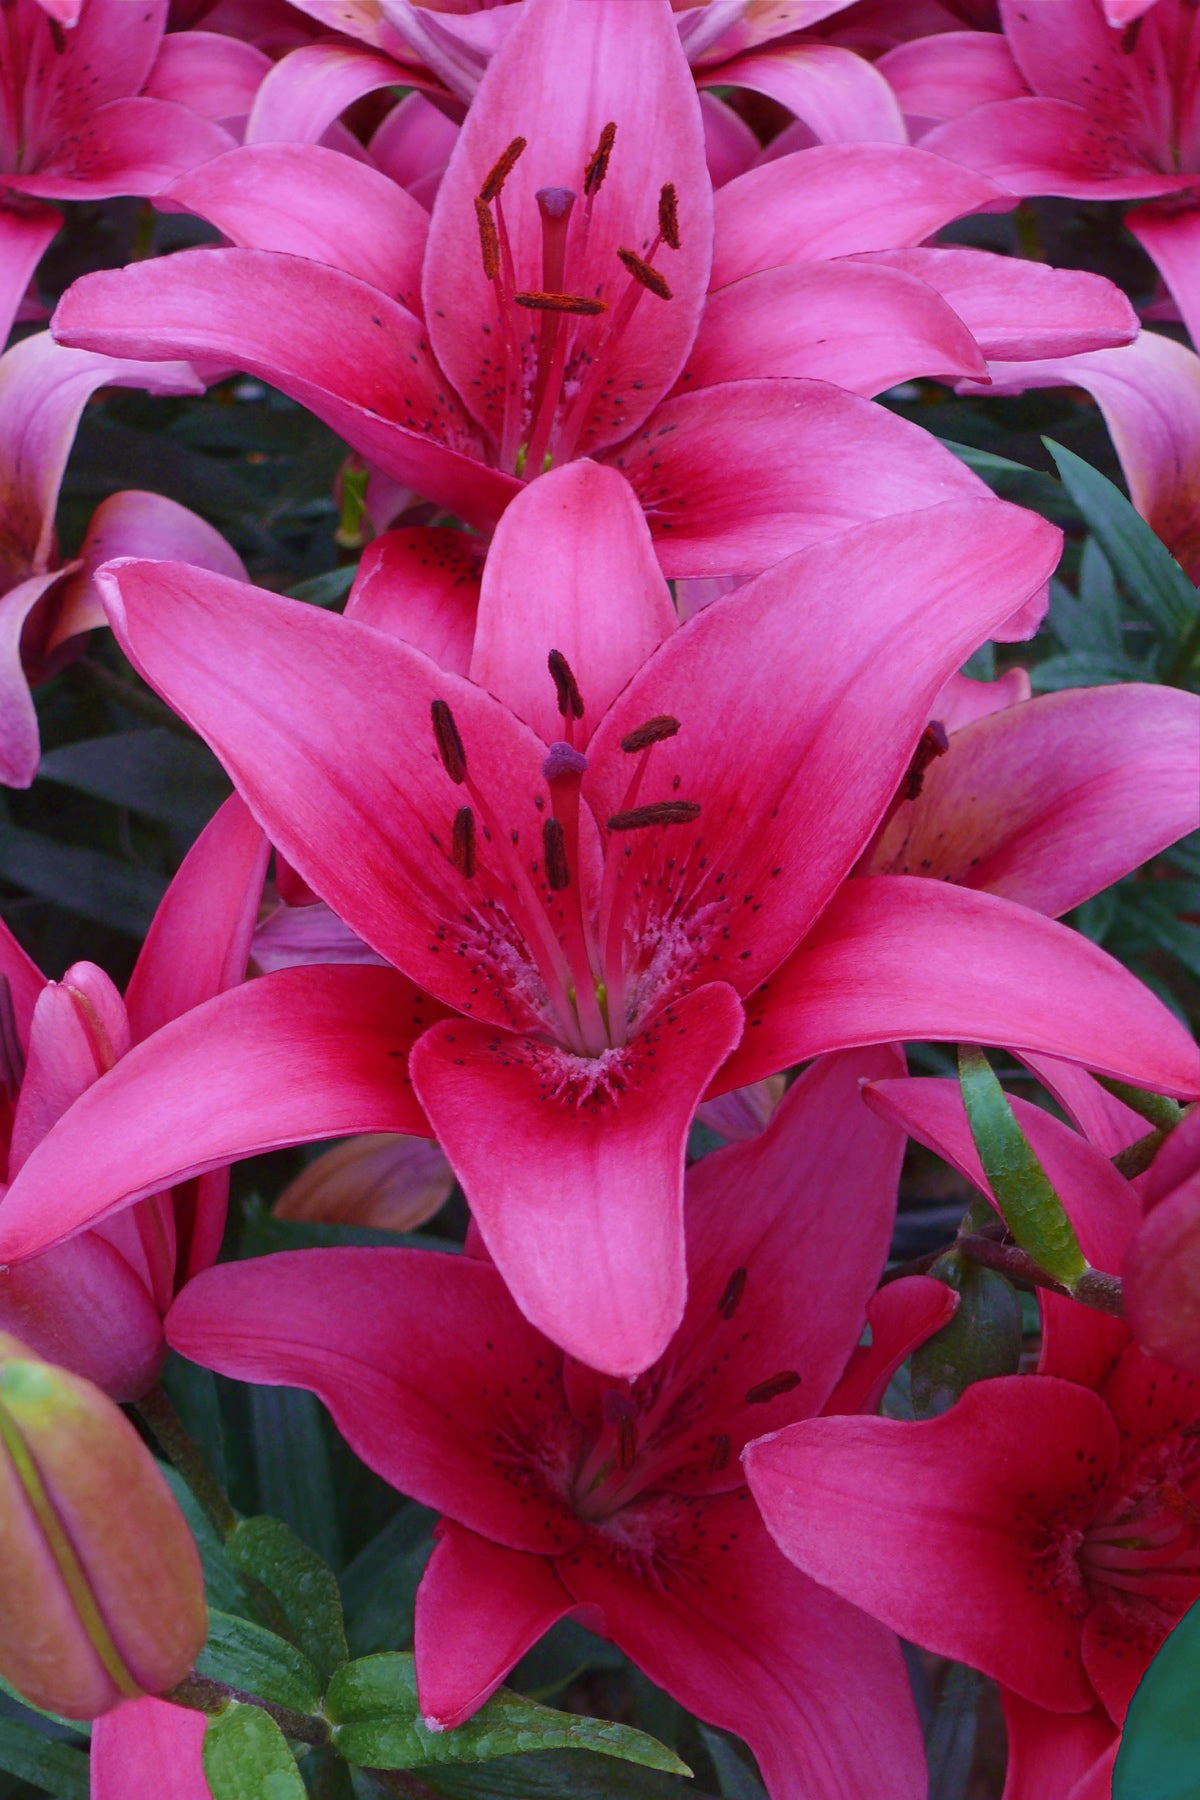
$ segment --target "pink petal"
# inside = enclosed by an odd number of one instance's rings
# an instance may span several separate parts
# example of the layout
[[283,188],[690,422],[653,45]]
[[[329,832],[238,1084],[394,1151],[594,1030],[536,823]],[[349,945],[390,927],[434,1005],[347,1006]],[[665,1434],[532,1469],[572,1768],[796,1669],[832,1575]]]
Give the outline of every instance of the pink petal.
[[998,894],[1054,917],[1065,913],[1200,826],[1200,698],[1173,688],[1127,685],[1056,692],[991,714],[953,733],[950,750],[926,770],[920,797],[900,805],[870,857],[872,872],[920,875]]
[[809,939],[747,1006],[748,1025],[742,1048],[722,1071],[722,1088],[758,1078],[767,1071],[849,1044],[919,1038],[984,1043],[1065,1058],[1158,1092],[1188,1096],[1200,1093],[1200,1052],[1177,1020],[1148,989],[1090,941],[1035,913],[995,896],[913,877],[887,876],[852,880],[843,886]]
[[694,990],[652,1018],[637,1039],[599,1065],[470,1020],[446,1020],[415,1045],[410,1064],[421,1101],[468,1199],[489,1250],[524,1315],[581,1362],[614,1375],[636,1375],[663,1353],[682,1317],[686,1284],[683,1233],[683,1174],[687,1132],[700,1095],[741,1034],[741,1008],[732,989],[718,982]]
[[1111,281],[1090,273],[967,248],[927,246],[871,253],[870,264],[915,275],[935,289],[962,320],[989,361],[1017,361],[1068,356],[1128,343],[1137,336],[1140,321],[1123,293]]
[[1111,1413],[1097,1394],[1051,1377],[1003,1377],[975,1383],[947,1413],[920,1423],[874,1418],[824,1418],[793,1425],[750,1447],[744,1457],[751,1488],[772,1535],[788,1557],[811,1576],[923,1647],[972,1664],[1035,1703],[1070,1712],[1087,1711],[1094,1697],[1080,1658],[1080,1624],[1068,1585],[1061,1592],[1043,1566],[1047,1536],[1087,1522],[1096,1487],[1117,1467],[1120,1440]]
[[224,32],[176,31],[164,38],[143,93],[157,99],[178,102],[214,121],[239,121],[247,118],[258,89],[274,65],[263,51]]
[[933,712],[950,734],[977,719],[1030,699],[1032,692],[1029,675],[1023,668],[1014,667],[992,681],[978,680],[956,673],[950,677],[937,698]]
[[[702,807],[695,840],[710,861],[690,881],[689,912],[721,905],[721,936],[712,931],[704,968],[745,993],[787,957],[851,867],[903,776],[936,695],[950,671],[1046,575],[1057,553],[1057,533],[1030,514],[988,499],[934,508],[846,531],[795,555],[697,615],[674,635],[627,688],[597,731],[583,792],[600,820],[622,807],[629,759],[618,749],[622,736],[664,713],[682,721],[679,736],[656,745],[642,797],[647,802],[679,792]],[[633,884],[658,868],[653,844],[634,844],[621,877]],[[869,746],[870,752],[847,765],[847,746]],[[787,1056],[757,1077],[797,1059]],[[719,716],[720,732],[705,728]]]
[[871,403],[824,382],[777,379],[738,381],[665,401],[652,416],[645,431],[606,458],[624,474],[643,501],[663,572],[672,579],[759,572],[803,547],[868,519],[918,511],[948,500],[982,497],[977,479],[928,434]]
[[1126,216],[1126,224],[1154,261],[1172,293],[1194,344],[1200,343],[1200,212],[1194,204],[1181,210],[1152,206],[1136,208]]
[[212,1800],[200,1756],[207,1721],[203,1713],[149,1696],[125,1701],[96,1720],[92,1728],[90,1762],[90,1800],[128,1800],[138,1790],[159,1800]]
[[1159,334],[1143,331],[1134,344],[1077,357],[991,368],[995,387],[1000,392],[1047,386],[1083,387],[1091,393],[1101,408],[1128,483],[1133,502],[1194,580],[1200,573],[1200,510],[1191,473],[1200,450],[1200,359],[1183,346]]
[[247,579],[241,560],[218,531],[189,509],[161,494],[127,489],[103,500],[92,516],[78,554],[83,567],[66,578],[55,597],[56,618],[46,649],[52,650],[77,634],[108,623],[93,578],[97,568],[114,557],[131,555],[182,561],[237,579]]
[[60,982],[48,982],[38,996],[30,1027],[26,1065],[12,1119],[7,1172],[11,1181],[39,1142],[77,1098],[124,1054],[129,1046],[129,1026],[121,998],[108,977],[93,964],[75,964]]
[[[580,683],[585,706],[579,743],[582,747],[611,703],[678,623],[671,596],[656,559],[646,520],[629,484],[615,470],[584,459],[553,471],[530,485],[507,510],[497,528],[484,568],[470,674],[550,743],[563,737],[565,728],[547,671],[547,653],[556,648],[564,655]],[[537,579],[530,580],[531,558],[536,558]]]
[[13,936],[7,925],[0,921],[0,976],[7,983],[19,1039],[23,1050],[27,1047],[30,1025],[39,995],[46,984],[45,979],[31,959]]
[[[40,756],[38,722],[22,657],[22,635],[33,611],[59,578],[56,570],[17,583],[0,596],[0,784],[28,788],[35,778]],[[0,410],[4,402],[0,389]],[[36,530],[37,520],[30,521]]]
[[160,1315],[147,1286],[118,1251],[94,1233],[87,1232],[45,1253],[10,1265],[0,1276],[0,1329],[14,1334],[35,1354],[87,1378],[119,1402],[138,1400],[157,1379],[165,1351]]
[[324,42],[295,49],[275,64],[259,89],[246,126],[245,140],[248,145],[266,143],[315,144],[348,106],[364,95],[395,86],[407,77],[390,57],[344,42]]
[[1037,96],[992,102],[935,128],[922,139],[922,149],[980,172],[1014,195],[1054,194],[1077,198],[1114,200],[1172,193],[1195,183],[1194,174],[1166,174],[1081,107],[1062,99]]
[[454,1187],[454,1175],[439,1147],[425,1138],[393,1134],[371,1134],[351,1138],[319,1156],[282,1190],[272,1209],[276,1217],[365,1226],[400,1231],[413,1231],[439,1211]]
[[444,952],[431,921],[458,918],[470,889],[449,855],[451,826],[463,795],[438,760],[430,719],[433,700],[446,700],[497,816],[531,842],[540,842],[545,745],[486,692],[435,665],[417,650],[356,622],[180,565],[115,563],[101,577],[121,641],[185,717],[208,737],[273,843],[359,937],[449,1004],[506,1027],[535,1017],[522,995],[467,958]]
[[144,1040],[85,1092],[33,1150],[0,1208],[0,1262],[37,1254],[135,1200],[203,1172],[266,1149],[365,1130],[422,1130],[426,1127],[405,1072],[405,1054],[418,1030],[421,998],[394,970],[308,968],[281,971],[218,996]]
[[[635,430],[679,373],[702,310],[711,257],[711,198],[698,100],[671,14],[665,6],[639,6],[635,14],[620,0],[541,0],[523,7],[473,99],[433,207],[424,289],[425,311],[437,356],[483,428],[499,437],[495,376],[482,363],[488,348],[504,341],[492,284],[483,273],[475,200],[497,160],[516,135],[528,137],[528,146],[504,185],[503,205],[518,291],[544,289],[541,219],[534,195],[547,186],[582,191],[585,169],[606,123],[615,122],[618,132],[607,173],[595,200],[584,256],[568,257],[570,292],[619,297],[630,283],[616,259],[618,247],[644,248],[655,235],[660,187],[669,181],[677,190],[681,248],[662,252],[671,300],[644,293],[618,346],[605,355],[606,387],[591,410],[580,447],[591,453]],[[586,321],[579,341],[594,346],[604,336],[606,320]]]
[[769,96],[805,123],[819,142],[879,142],[907,145],[907,136],[897,99],[887,80],[865,59],[844,48],[822,43],[802,43],[739,57],[707,72],[703,78],[706,83],[747,89]]
[[775,160],[728,183],[715,197],[715,243],[711,284],[714,288],[775,265],[919,243],[943,225],[996,199],[995,184],[926,151],[892,145],[822,145]]
[[423,94],[412,90],[390,111],[370,139],[370,155],[377,168],[392,180],[412,192],[425,209],[432,204],[432,194],[426,191],[430,181],[439,181],[461,128]]
[[[871,1335],[871,1343],[854,1348],[843,1374],[822,1409],[825,1415],[877,1412],[891,1377],[908,1356],[954,1316],[958,1296],[946,1283],[921,1275],[899,1278],[880,1288],[866,1306]],[[907,1084],[885,1082],[884,1087],[903,1086]]]
[[166,1323],[168,1339],[181,1354],[239,1380],[304,1387],[324,1400],[347,1442],[384,1480],[501,1545],[544,1555],[573,1546],[582,1529],[552,1485],[523,1477],[497,1455],[497,1429],[504,1387],[522,1391],[517,1444],[530,1416],[551,1423],[562,1406],[560,1360],[542,1336],[521,1318],[494,1267],[470,1257],[421,1250],[343,1248],[290,1252],[221,1265],[195,1278],[176,1300]]
[[1077,1065],[1054,1058],[1027,1054],[1022,1059],[1075,1125],[1092,1144],[1110,1158],[1145,1134],[1147,1127],[1145,1121],[1106,1090],[1088,1072]]
[[306,143],[260,143],[237,148],[203,165],[173,184],[160,198],[208,220],[237,246],[297,255],[340,269],[378,289],[412,313],[419,314],[421,268],[428,226],[428,214],[403,188],[371,168],[337,152]]
[[5,174],[4,184],[14,191],[51,199],[71,200],[94,199],[123,194],[153,195],[188,169],[233,147],[231,133],[185,106],[151,98],[119,98],[96,110],[68,137],[62,138],[56,152],[31,175]]
[[251,956],[254,973],[268,973],[277,969],[315,963],[351,964],[381,966],[385,962],[359,938],[322,902],[291,905],[282,903],[266,915],[254,933]]
[[818,378],[870,398],[903,380],[926,375],[952,380],[959,374],[986,378],[986,367],[978,345],[959,317],[924,281],[842,260],[784,265],[750,275],[712,294],[679,385],[685,393],[723,382],[768,375]]
[[51,208],[35,205],[24,206],[19,210],[0,204],[0,344],[5,343],[42,255],[62,225],[62,215]]
[[1200,1374],[1200,1200],[1194,1183],[1164,1200],[1150,1215],[1132,1244],[1123,1272],[1128,1323],[1138,1341],[1155,1356],[1195,1376]]
[[444,527],[419,527],[387,532],[371,541],[362,555],[345,609],[345,616],[385,632],[417,648],[443,668],[465,676],[470,664],[478,614],[482,557],[480,541],[463,531]]
[[1085,1781],[1097,1760],[1116,1748],[1117,1731],[1101,1706],[1080,1714],[1052,1712],[1035,1705],[1007,1689],[1001,1689],[1008,1746],[1005,1800],[1044,1800],[1047,1792],[1064,1795],[1064,1800],[1111,1800],[1111,1784],[1093,1794],[1077,1792],[1077,1783]]
[[744,1490],[695,1508],[680,1507],[682,1516],[651,1581],[629,1562],[593,1555],[587,1545],[555,1565],[576,1599],[603,1608],[607,1633],[654,1680],[691,1712],[744,1738],[755,1755],[773,1800],[810,1793],[828,1800],[878,1800],[880,1770],[886,1767],[888,1800],[924,1800],[927,1784],[924,1754],[899,1646],[890,1634],[789,1567],[769,1543]]
[[190,1009],[243,981],[270,847],[243,802],[235,795],[226,801],[193,844],[156,913],[125,995],[135,1042],[140,1041]]
[[893,88],[903,113],[911,120],[936,121],[957,117],[983,104],[1026,96],[1029,90],[1003,37],[978,31],[945,31],[903,42],[879,59],[878,69]]
[[302,258],[261,251],[201,249],[84,277],[67,292],[55,316],[56,336],[107,345],[115,356],[135,353],[163,359],[185,354],[259,375],[305,405],[385,471],[478,524],[491,525],[516,487],[515,481],[478,463],[479,442],[432,359],[421,322],[374,288],[342,272]]
[[700,96],[701,115],[704,123],[707,167],[714,189],[749,169],[761,147],[758,139],[748,124],[725,102],[709,92],[701,91]]
[[[1146,57],[1146,46],[1113,29],[1102,8],[1085,0],[1067,0],[1057,8],[1052,25],[1037,9],[1022,8],[1007,0],[998,0],[1005,36],[1028,85],[1035,91],[1074,103],[1092,113],[1099,127],[1116,139],[1136,142],[1165,163],[1171,159],[1166,122],[1172,114],[1157,89],[1163,73],[1162,60]],[[1147,37],[1162,52],[1156,24],[1149,25]]]
[[572,1610],[572,1598],[558,1577],[551,1559],[499,1545],[447,1519],[441,1522],[437,1543],[418,1587],[415,1620],[415,1648],[419,1702],[426,1725],[436,1730],[450,1730],[471,1716],[493,1693],[513,1666],[552,1625]]

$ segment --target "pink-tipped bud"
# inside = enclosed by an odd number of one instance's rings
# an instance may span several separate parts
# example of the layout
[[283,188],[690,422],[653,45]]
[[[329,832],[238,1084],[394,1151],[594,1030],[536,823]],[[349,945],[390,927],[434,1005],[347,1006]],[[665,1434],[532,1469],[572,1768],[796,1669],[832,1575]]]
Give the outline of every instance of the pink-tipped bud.
[[33,1704],[77,1719],[93,1718],[130,1696],[168,1691],[186,1674],[205,1641],[207,1625],[201,1566],[193,1539],[163,1477],[132,1425],[100,1389],[63,1369],[34,1359],[16,1338],[0,1336],[0,1671]]

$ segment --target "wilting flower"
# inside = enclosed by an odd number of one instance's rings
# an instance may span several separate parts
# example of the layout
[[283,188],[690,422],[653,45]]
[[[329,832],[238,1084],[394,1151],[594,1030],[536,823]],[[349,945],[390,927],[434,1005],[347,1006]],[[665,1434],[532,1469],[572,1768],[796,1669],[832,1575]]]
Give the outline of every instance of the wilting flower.
[[194,1541],[165,1482],[132,1425],[96,1387],[75,1375],[34,1358],[17,1339],[0,1333],[0,1525],[4,1542],[4,1581],[0,1601],[0,1669],[32,1704],[87,1720],[131,1697],[170,1689],[186,1673],[208,1634],[202,1572]]
[[[927,1778],[897,1642],[788,1567],[769,1542],[749,1503],[737,1458],[749,1435],[824,1407],[856,1347],[892,1229],[901,1134],[862,1111],[858,1078],[898,1068],[892,1048],[825,1058],[797,1081],[762,1135],[707,1157],[688,1172],[689,1303],[678,1331],[658,1360],[633,1382],[616,1382],[570,1359],[524,1320],[494,1267],[476,1257],[407,1249],[299,1251],[218,1267],[189,1286],[168,1321],[173,1344],[188,1357],[242,1379],[307,1387],[324,1399],[351,1445],[387,1480],[443,1513],[438,1542],[417,1596],[416,1653],[420,1705],[430,1725],[452,1727],[480,1706],[522,1654],[557,1620],[573,1612],[605,1633],[688,1708],[746,1737],[777,1800],[812,1791],[873,1799],[884,1766],[890,1795],[916,1800]],[[922,1336],[945,1318],[953,1297],[922,1279],[889,1303]],[[894,1325],[875,1354],[875,1385],[905,1351]]]

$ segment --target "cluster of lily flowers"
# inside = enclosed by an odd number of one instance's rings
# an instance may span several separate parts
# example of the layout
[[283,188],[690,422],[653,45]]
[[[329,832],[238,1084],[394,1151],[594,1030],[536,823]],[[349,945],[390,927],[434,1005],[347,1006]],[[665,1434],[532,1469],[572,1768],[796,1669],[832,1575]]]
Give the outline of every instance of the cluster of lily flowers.
[[[530,0],[473,8],[427,0],[0,0],[0,332],[22,327],[0,363],[0,776],[27,787],[38,768],[37,685],[107,625],[136,671],[212,747],[237,789],[194,843],[153,922],[126,993],[88,961],[49,982],[0,927],[0,1057],[7,1164],[0,1213],[0,1481],[25,1522],[2,1540],[0,1669],[35,1706],[91,1719],[93,1800],[207,1800],[203,1712],[172,1698],[206,1636],[196,1550],[141,1440],[116,1408],[152,1391],[168,1348],[226,1377],[310,1389],[369,1467],[442,1517],[415,1606],[419,1711],[438,1732],[468,1721],[549,1627],[569,1615],[605,1635],[690,1712],[747,1743],[773,1800],[925,1800],[926,1758],[900,1638],[997,1680],[1010,1742],[1005,1800],[1108,1797],[1125,1709],[1158,1645],[1200,1593],[1200,1109],[1200,1051],[1158,996],[1059,917],[1200,825],[1200,699],[1173,687],[1114,685],[1032,695],[1015,649],[994,682],[959,673],[981,644],[1027,640],[1043,618],[1062,535],[874,397],[913,377],[1003,392],[1056,384],[1087,390],[1102,409],[1138,509],[1193,579],[1200,573],[1200,361],[1100,276],[933,240],[945,225],[1033,194],[1120,200],[1194,341],[1200,342],[1200,11],[1192,0],[707,0]],[[58,557],[54,506],[82,409],[102,386],[193,394],[236,370],[270,384],[324,420],[356,454],[372,536],[341,615],[258,589],[213,526],[163,495],[123,490],[102,501],[73,560]],[[1011,1113],[1055,1188],[1103,1303],[1046,1279],[1037,1370],[986,1378],[923,1421],[879,1416],[895,1370],[955,1315],[955,1287],[923,1273],[882,1281],[910,1136],[992,1195],[958,1082],[906,1075],[903,1040],[994,1046],[1022,1059],[1059,1111],[1014,1099]],[[471,1210],[466,1249],[330,1247],[219,1262],[233,1161],[342,1137],[308,1172],[308,1208],[386,1189],[393,1224],[419,1225],[458,1182]],[[221,240],[82,276],[46,322],[31,281],[69,202],[125,194],[208,223]],[[1147,1123],[1097,1076],[1186,1103],[1149,1167],[1121,1160]],[[788,123],[764,146],[731,97],[763,95]],[[355,100],[400,89],[365,145],[343,120]],[[688,1164],[694,1120],[727,1141]]]

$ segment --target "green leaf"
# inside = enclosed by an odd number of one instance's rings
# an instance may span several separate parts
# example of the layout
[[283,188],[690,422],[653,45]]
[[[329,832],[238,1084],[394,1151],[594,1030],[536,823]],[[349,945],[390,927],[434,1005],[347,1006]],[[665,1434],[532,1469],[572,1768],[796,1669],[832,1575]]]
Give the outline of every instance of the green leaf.
[[959,1306],[947,1324],[913,1352],[910,1367],[910,1391],[915,1418],[931,1418],[949,1409],[972,1382],[1017,1371],[1022,1349],[1022,1317],[1019,1296],[1003,1275],[951,1251],[929,1271],[959,1293]]
[[242,1521],[227,1542],[227,1555],[234,1566],[261,1582],[278,1601],[292,1629],[293,1640],[308,1657],[320,1676],[326,1679],[349,1658],[337,1579],[329,1566],[282,1521],[271,1517],[256,1517]]
[[929,1770],[929,1800],[964,1800],[973,1762],[977,1731],[977,1713],[981,1682],[979,1674],[965,1665],[952,1663],[946,1673],[939,1702],[927,1734],[927,1751]]
[[266,1629],[241,1618],[215,1611],[209,1614],[209,1638],[195,1665],[197,1672],[300,1712],[313,1715],[320,1709],[321,1683],[310,1661],[300,1650]]
[[89,1764],[86,1752],[50,1738],[32,1727],[11,1719],[0,1719],[0,1769],[36,1785],[57,1800],[88,1800],[89,1784]]
[[1111,1787],[1114,1800],[1195,1800],[1200,1762],[1200,1710],[1197,1706],[1197,1667],[1200,1662],[1200,1605],[1198,1601],[1172,1630],[1145,1672],[1129,1706]]
[[943,445],[986,482],[999,497],[1033,508],[1051,520],[1061,523],[1069,523],[1070,513],[1060,489],[1049,474],[978,447],[942,437]]
[[204,1572],[206,1596],[209,1606],[223,1613],[240,1613],[254,1608],[227,1555],[224,1542],[183,1477],[170,1465],[158,1462],[158,1468],[170,1487],[196,1541]]
[[99,851],[61,842],[0,822],[0,876],[34,895],[141,940],[145,934],[167,885],[164,876],[124,863]]
[[39,776],[169,824],[197,833],[231,791],[229,780],[206,745],[158,728],[120,733],[76,742],[44,754],[38,772]]
[[288,596],[325,608],[336,607],[349,592],[357,571],[357,565],[349,565],[333,569],[301,581],[287,590]]
[[47,1721],[72,1733],[85,1737],[91,1736],[91,1723],[87,1721],[76,1721],[35,1706],[10,1683],[4,1676],[0,1674],[0,1691],[9,1696],[23,1711]]
[[1047,438],[1043,440],[1057,467],[1062,480],[1131,602],[1155,629],[1165,645],[1174,648],[1179,639],[1196,624],[1198,603],[1196,588],[1156,534],[1115,485],[1078,456]]
[[204,1772],[214,1800],[307,1800],[306,1790],[288,1743],[278,1725],[260,1708],[235,1702],[207,1723],[202,1753]]
[[1060,655],[1052,656],[1033,666],[1030,671],[1031,685],[1038,691],[1053,691],[1080,686],[1107,685],[1147,678],[1148,671],[1125,656],[1109,652],[1073,651]]
[[430,1731],[423,1723],[418,1706],[413,1656],[387,1652],[346,1664],[330,1681],[324,1710],[334,1729],[334,1742],[348,1761],[367,1767],[408,1768],[451,1762],[480,1762],[523,1752],[575,1747],[674,1773],[690,1773],[670,1750],[645,1734],[615,1723],[555,1711],[502,1689],[466,1723],[451,1731]]
[[248,1389],[260,1503],[268,1513],[280,1517],[327,1561],[336,1565],[342,1561],[335,1489],[321,1404],[313,1395],[296,1388],[254,1386]]
[[352,1654],[361,1657],[377,1651],[412,1647],[415,1593],[434,1544],[433,1530],[438,1514],[411,1501],[398,1511],[341,1574],[340,1581]]
[[1016,1242],[1049,1274],[1070,1288],[1088,1267],[1065,1209],[1018,1124],[1004,1092],[982,1050],[964,1045],[959,1051],[959,1079],[972,1135],[996,1201]]
[[714,1795],[677,1776],[581,1751],[549,1751],[525,1755],[515,1755],[485,1764],[439,1764],[421,1771],[421,1782],[456,1800],[674,1800],[715,1800]]
[[724,1734],[702,1723],[698,1724],[700,1738],[711,1759],[724,1800],[767,1800],[765,1788]]

